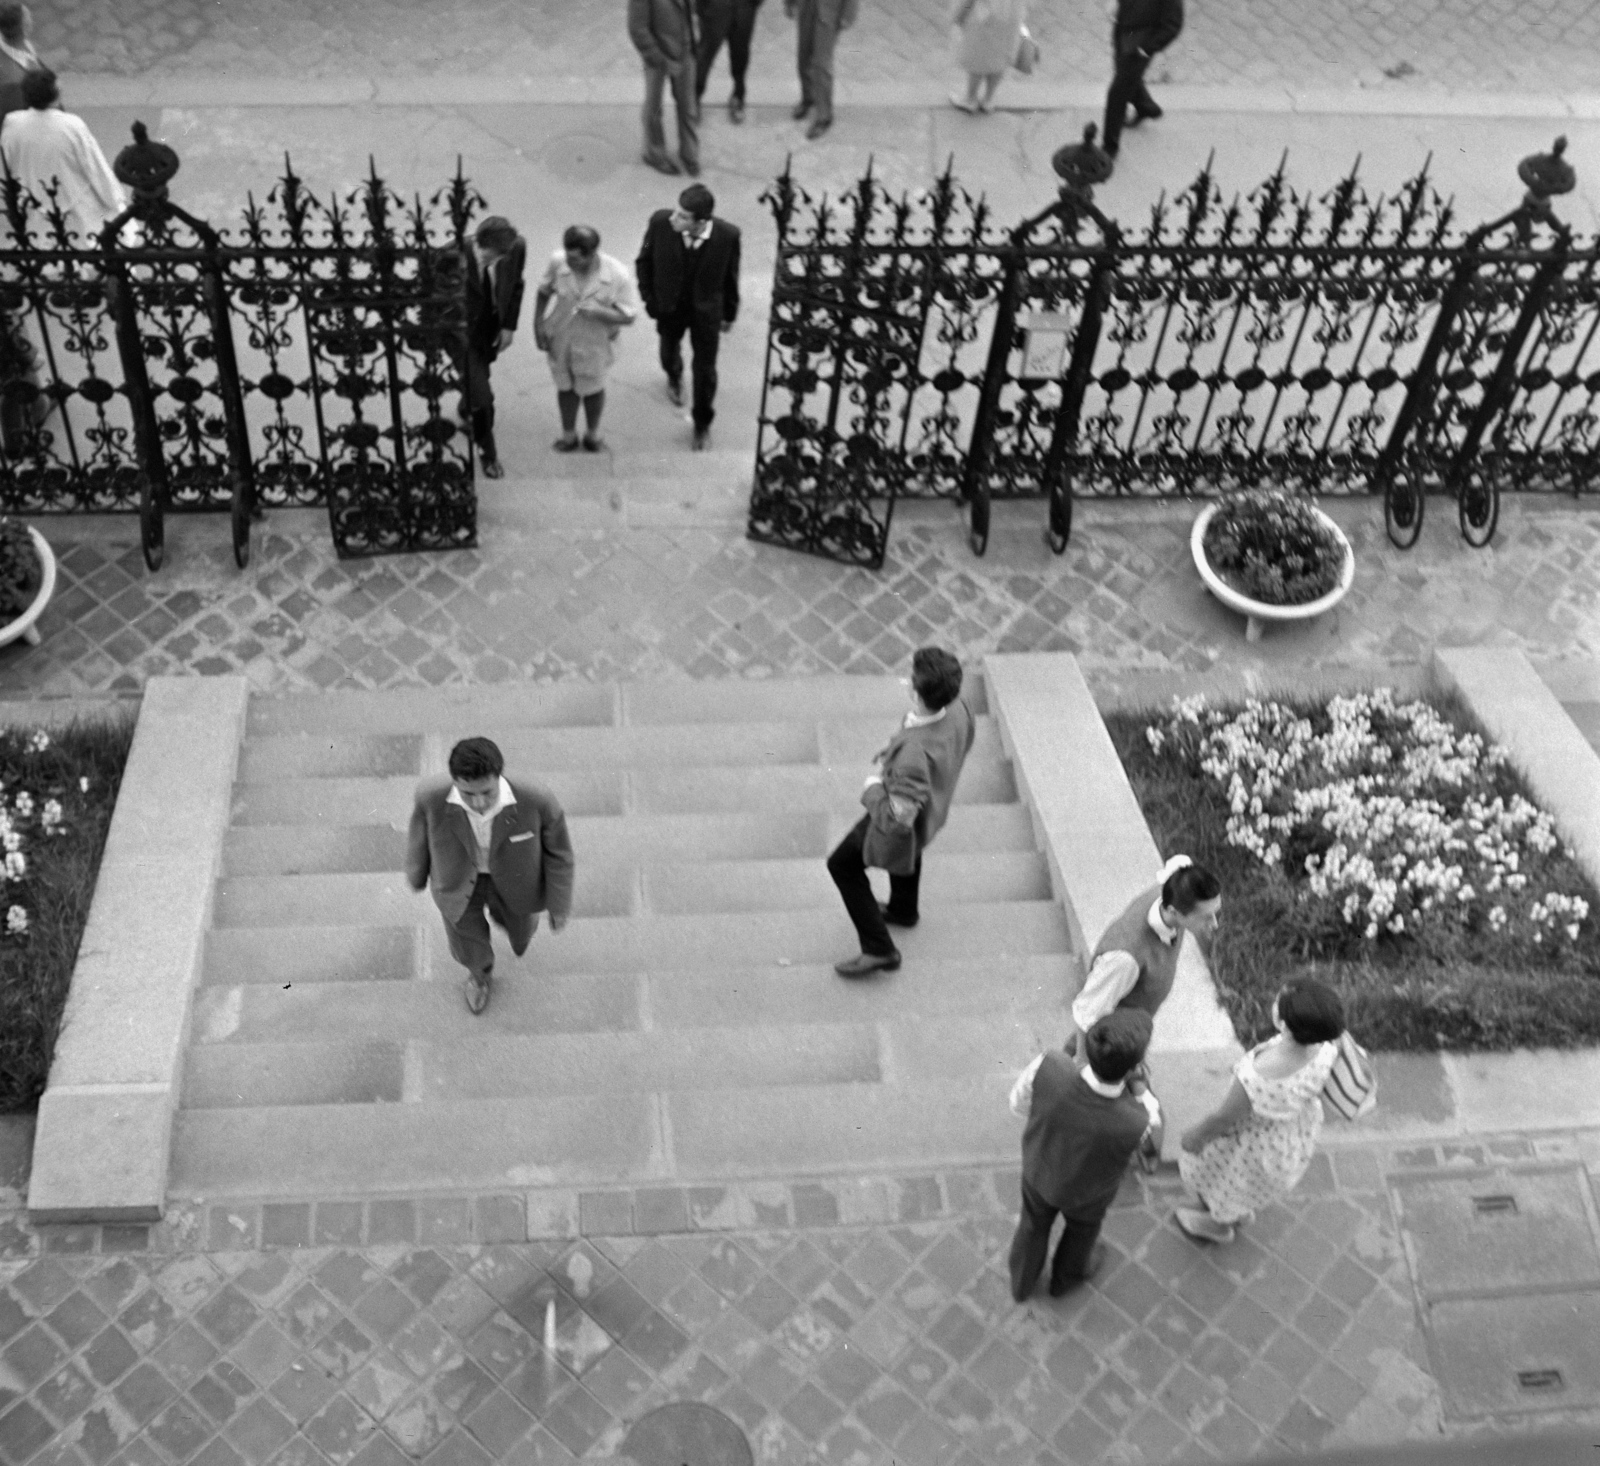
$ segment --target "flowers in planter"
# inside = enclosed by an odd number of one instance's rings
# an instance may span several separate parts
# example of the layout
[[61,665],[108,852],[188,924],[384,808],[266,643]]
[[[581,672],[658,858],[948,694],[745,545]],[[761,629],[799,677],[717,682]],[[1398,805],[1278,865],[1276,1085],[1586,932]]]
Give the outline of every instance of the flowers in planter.
[[1252,490],[1223,497],[1205,529],[1202,549],[1211,568],[1233,589],[1254,600],[1273,605],[1301,605],[1318,599],[1338,586],[1346,556],[1345,546],[1323,521],[1308,500],[1275,490]]
[[[35,837],[51,838],[65,835],[64,812],[60,799],[51,794],[40,800],[26,786],[13,793],[0,783],[0,892],[0,904],[4,905],[4,935],[15,938],[25,937],[31,929],[29,909],[21,903],[26,896],[26,883],[30,874],[29,845]],[[26,752],[38,756],[50,748],[50,736],[40,729],[28,738]]]
[[0,624],[14,620],[25,612],[39,592],[43,577],[43,567],[27,526],[21,521],[8,516],[0,516]]
[[1232,713],[1207,708],[1203,697],[1177,701],[1172,716],[1145,729],[1152,752],[1182,759],[1224,792],[1228,805],[1225,840],[1289,878],[1311,928],[1340,928],[1366,942],[1442,929],[1528,940],[1543,947],[1593,940],[1589,902],[1573,880],[1549,815],[1512,788],[1505,753],[1476,734],[1459,730],[1427,702],[1396,703],[1391,689],[1331,699],[1316,721],[1276,702],[1251,700]]

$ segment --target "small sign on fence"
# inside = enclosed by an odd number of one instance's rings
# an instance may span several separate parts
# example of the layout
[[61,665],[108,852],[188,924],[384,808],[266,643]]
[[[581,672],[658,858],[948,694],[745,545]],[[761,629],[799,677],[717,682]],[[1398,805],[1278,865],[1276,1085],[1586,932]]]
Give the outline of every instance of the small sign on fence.
[[1022,379],[1059,379],[1064,372],[1068,339],[1073,326],[1073,317],[1062,313],[1033,312],[1022,314],[1018,321],[1024,332],[1023,358],[1018,376]]

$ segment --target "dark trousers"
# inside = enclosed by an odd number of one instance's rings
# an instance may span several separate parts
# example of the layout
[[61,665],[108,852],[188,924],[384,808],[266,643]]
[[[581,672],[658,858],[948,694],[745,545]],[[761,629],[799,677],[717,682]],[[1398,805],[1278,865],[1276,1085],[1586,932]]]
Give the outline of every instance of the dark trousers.
[[[864,817],[843,839],[828,858],[827,867],[858,933],[862,952],[874,956],[888,956],[896,951],[871,886],[863,858],[863,844],[870,820]],[[921,861],[919,853],[916,869],[908,876],[890,875],[889,911],[898,919],[914,921],[917,916]]]
[[507,932],[514,953],[520,957],[527,949],[535,928],[536,914],[516,915],[507,910],[490,874],[479,874],[463,915],[454,923],[445,921],[449,949],[453,958],[467,968],[472,977],[483,980],[489,978],[493,965],[493,951],[488,918],[490,917]]
[[645,155],[656,160],[668,158],[663,120],[663,94],[670,89],[675,109],[680,157],[684,168],[697,167],[699,159],[695,93],[695,62],[691,55],[667,70],[644,63],[645,95],[641,113]]
[[494,435],[495,403],[490,376],[490,364],[487,356],[470,343],[466,350],[463,372],[463,413],[468,419],[481,461],[488,463],[496,462],[498,458]]
[[700,316],[675,315],[658,320],[660,363],[670,380],[680,381],[683,373],[682,342],[685,333],[689,334],[692,353],[692,417],[696,429],[708,428],[714,417],[714,399],[718,383],[716,364],[721,332],[720,324]]
[[843,0],[799,0],[797,12],[797,65],[803,102],[814,107],[816,120],[831,122],[833,113],[833,59],[839,32],[839,17]]
[[[1022,1303],[1031,1295],[1043,1270],[1051,1231],[1058,1209],[1036,1192],[1024,1177],[1021,1183],[1021,1213],[1010,1251],[1009,1264],[1014,1300]],[[1100,1232],[1104,1213],[1090,1221],[1063,1216],[1063,1231],[1052,1260],[1050,1290],[1054,1296],[1085,1277],[1091,1252]]]
[[1141,55],[1130,49],[1125,52],[1114,42],[1114,75],[1108,90],[1101,147],[1114,153],[1119,146],[1127,109],[1130,104],[1142,112],[1151,110],[1155,104],[1144,82],[1144,76],[1152,58]]
[[700,12],[701,32],[697,58],[696,96],[703,96],[709,73],[724,42],[728,45],[733,97],[743,100],[745,93],[745,80],[757,10],[756,0],[706,0]]

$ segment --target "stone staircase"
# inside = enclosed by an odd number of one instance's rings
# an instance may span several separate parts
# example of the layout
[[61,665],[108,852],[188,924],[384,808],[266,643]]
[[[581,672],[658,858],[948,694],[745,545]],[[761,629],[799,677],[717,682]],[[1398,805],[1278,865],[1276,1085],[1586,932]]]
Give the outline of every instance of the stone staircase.
[[[578,684],[330,694],[253,699],[191,1028],[172,1154],[171,1193],[192,1198],[316,1197],[783,1176],[986,1162],[1015,1164],[1018,1129],[1004,1098],[1015,1070],[1065,1029],[1064,1002],[1076,976],[1069,931],[977,677],[967,684],[979,729],[950,820],[927,862],[921,926],[897,937],[907,960],[899,973],[848,984],[830,970],[856,943],[822,859],[855,816],[861,777],[906,703],[896,679],[830,677],[773,681]],[[408,889],[400,869],[412,788],[422,770],[441,770],[454,739],[481,731],[500,742],[511,770],[548,782],[566,807],[578,862],[574,918],[559,936],[544,926],[519,962],[497,932],[496,986],[487,1014],[470,1016],[433,901]]]

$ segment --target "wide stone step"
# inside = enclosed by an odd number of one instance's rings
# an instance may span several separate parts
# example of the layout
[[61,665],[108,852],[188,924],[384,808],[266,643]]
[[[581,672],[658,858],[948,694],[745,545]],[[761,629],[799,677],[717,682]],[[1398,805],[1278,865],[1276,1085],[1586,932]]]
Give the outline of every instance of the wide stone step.
[[[682,769],[718,766],[762,767],[779,764],[842,764],[863,769],[891,734],[894,720],[877,717],[783,723],[689,724],[651,726],[512,729],[495,737],[511,768],[544,780],[552,771],[661,767]],[[419,735],[373,735],[338,733],[301,733],[249,739],[242,748],[237,783],[251,785],[293,779],[412,776],[421,774],[425,740]],[[1002,752],[996,720],[984,715],[976,720],[973,756],[1000,756]]]
[[[828,1024],[757,1033],[746,1029],[500,1036],[451,1033],[448,1040],[381,1043],[371,1041],[276,1045],[212,1044],[189,1050],[182,1102],[189,1109],[391,1102],[448,1100],[567,1095],[605,1096],[710,1087],[731,1088],[881,1081],[878,1034],[870,1025]],[[455,1028],[472,1020],[462,1006]]]
[[[630,915],[815,910],[836,905],[838,894],[822,862],[812,860],[707,862],[696,865],[585,863],[575,884],[573,914],[576,918]],[[418,901],[433,902],[411,888],[399,872],[224,877],[217,882],[213,918],[214,927],[392,926],[427,915]],[[978,902],[1049,900],[1051,887],[1044,857],[1036,852],[968,855],[942,852],[937,865],[930,862],[922,884],[923,898],[934,908]]]
[[[803,858],[822,860],[853,820],[849,809],[828,812],[780,812],[639,816],[573,816],[567,821],[582,870],[592,862],[616,864],[628,859],[683,863],[725,860]],[[224,843],[223,872],[227,876],[396,871],[403,869],[406,835],[396,825],[354,826],[259,825],[229,829]],[[1028,809],[1015,803],[955,805],[938,841],[938,855],[994,851],[1033,851],[1036,842]]]
[[[827,769],[816,765],[782,765],[761,769],[730,768],[552,771],[544,781],[570,816],[579,816],[850,809],[857,808],[864,770],[857,764]],[[232,815],[233,826],[292,825],[407,825],[412,809],[416,779],[410,777],[302,779],[235,786]],[[959,804],[1012,803],[1018,797],[1010,765],[998,758],[969,757],[953,801]]]
[[[895,676],[870,677],[838,674],[776,679],[728,678],[701,682],[684,680],[628,682],[619,687],[621,723],[628,725],[758,722],[824,722],[842,719],[885,719],[888,727],[908,709],[908,684]],[[963,683],[963,696],[974,713],[989,712],[981,675],[969,670]]]
[[842,981],[827,963],[669,971],[560,974],[536,966],[499,974],[489,1010],[475,1018],[466,1013],[459,981],[396,981],[379,986],[363,981],[202,983],[195,996],[190,1040],[193,1044],[316,1044],[338,1035],[357,1035],[377,1043],[434,1038],[455,1031],[501,1035],[620,1032],[688,1028],[776,1028],[795,1025],[982,1017],[1039,1024],[1046,1034],[1065,1033],[1068,996],[1077,990],[1080,965],[1068,954],[1054,953],[994,963],[984,959],[953,960],[918,954],[899,970],[863,983]]
[[386,984],[422,976],[426,947],[412,913],[409,920],[398,925],[297,928],[284,926],[265,931],[254,928],[212,929],[206,934],[203,962],[204,983],[285,985],[330,982],[361,984],[376,981]]
[[174,1196],[223,1199],[260,1195],[321,1198],[435,1191],[489,1191],[557,1184],[624,1184],[668,1175],[658,1098],[649,1094],[621,1094],[600,1105],[590,1096],[547,1096],[427,1104],[317,1105],[178,1111],[175,1117],[169,1189]]
[[[561,934],[541,930],[519,967],[530,973],[645,972],[832,963],[857,951],[856,936],[841,906],[834,909],[683,916],[651,915],[573,920]],[[999,965],[1029,956],[1072,951],[1065,915],[1054,901],[969,903],[956,912],[936,913],[925,907],[922,923],[912,931],[894,934],[909,966],[921,954],[942,959],[986,958]],[[428,978],[455,982],[462,970],[450,959],[441,931],[429,930]],[[505,972],[518,971],[519,964],[507,957]]]
[[435,688],[393,688],[380,691],[340,691],[252,696],[245,729],[247,738],[326,732],[406,736],[437,733],[461,737],[514,727],[609,726],[616,721],[618,691],[615,684],[574,682],[553,683],[507,683]]
[[1005,1103],[1011,1074],[948,1080],[934,1075],[912,1084],[852,1083],[614,1095],[601,1105],[588,1095],[546,1095],[417,1103],[180,1110],[175,1119],[171,1189],[174,1196],[224,1201],[268,1194],[277,1199],[477,1191],[547,1186],[600,1186],[831,1174],[853,1170],[1015,1164],[1021,1127]]

